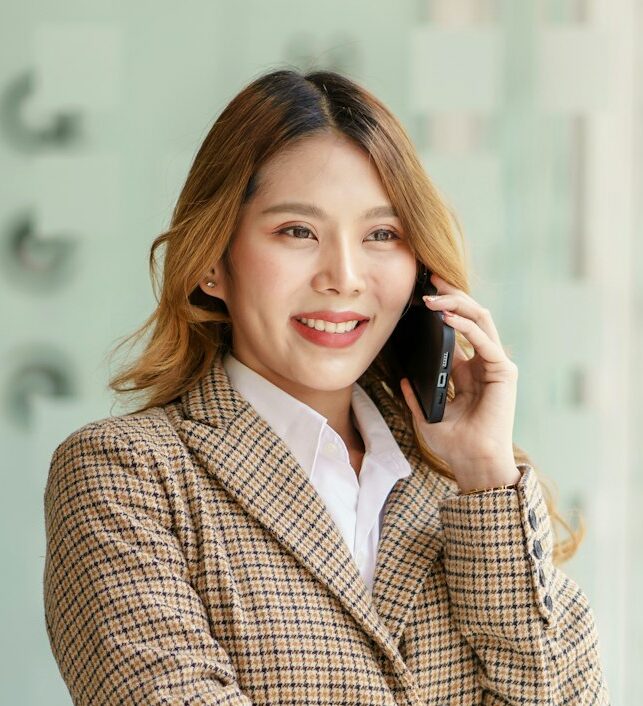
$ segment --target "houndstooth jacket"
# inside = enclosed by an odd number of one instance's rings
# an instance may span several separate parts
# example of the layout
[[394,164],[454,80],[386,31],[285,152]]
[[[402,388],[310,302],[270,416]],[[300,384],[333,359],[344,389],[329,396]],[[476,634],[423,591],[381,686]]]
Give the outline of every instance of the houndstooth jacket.
[[75,705],[178,704],[380,706],[408,705],[609,704],[594,618],[588,600],[578,585],[552,563],[552,528],[534,468],[522,464],[518,488],[459,497],[456,483],[437,474],[422,459],[392,398],[369,370],[358,381],[380,410],[412,468],[411,476],[398,480],[387,500],[371,596],[339,531],[307,477],[283,441],[232,386],[219,356],[205,377],[179,399],[141,413],[106,418],[83,426],[60,443],[53,454],[44,496],[47,549],[44,571],[44,602],[47,632],[55,659]]

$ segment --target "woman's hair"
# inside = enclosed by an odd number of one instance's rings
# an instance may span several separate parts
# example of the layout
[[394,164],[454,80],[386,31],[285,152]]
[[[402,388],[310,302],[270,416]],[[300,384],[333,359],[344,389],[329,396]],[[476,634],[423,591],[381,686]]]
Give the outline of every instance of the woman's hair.
[[[229,246],[239,221],[241,207],[250,200],[258,187],[258,170],[274,155],[304,139],[324,133],[342,134],[364,150],[375,166],[418,262],[462,291],[469,292],[465,246],[458,220],[424,170],[406,130],[390,110],[369,91],[334,71],[315,71],[304,74],[294,70],[281,69],[260,75],[231,100],[211,128],[196,155],[173,212],[169,228],[155,239],[148,259],[157,307],[143,325],[119,343],[114,351],[130,340],[135,343],[150,334],[139,357],[110,380],[109,387],[118,393],[144,394],[144,403],[136,412],[167,403],[188,390],[207,372],[217,355],[231,348],[231,320],[224,300],[204,294],[198,285],[210,265],[218,262],[230,272]],[[446,462],[426,447],[400,389],[400,374],[386,344],[368,369],[387,384],[400,411],[411,428],[420,454],[434,470],[447,478],[455,479]],[[560,564],[573,556],[586,533],[582,516],[576,531],[557,513],[554,495],[537,471],[555,533],[553,561]],[[165,244],[162,284],[158,281],[156,250]],[[456,338],[468,358],[474,356],[473,346],[457,331]],[[515,462],[533,463],[525,451],[513,444]],[[570,537],[560,541],[556,525],[563,527]],[[455,396],[455,385],[450,379],[447,400]]]

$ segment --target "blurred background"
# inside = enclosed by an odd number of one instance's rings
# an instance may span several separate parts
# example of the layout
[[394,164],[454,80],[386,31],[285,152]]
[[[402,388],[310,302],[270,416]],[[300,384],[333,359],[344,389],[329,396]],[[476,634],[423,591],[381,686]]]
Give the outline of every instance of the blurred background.
[[44,624],[42,584],[45,550],[43,495],[52,451],[68,434],[89,421],[125,411],[106,388],[115,367],[106,357],[118,339],[140,326],[156,305],[147,268],[151,241],[165,228],[193,157],[215,118],[241,88],[264,71],[279,68],[328,68],[344,72],[376,94],[399,116],[415,143],[427,171],[461,220],[472,263],[472,296],[491,310],[502,339],[520,370],[515,438],[557,489],[559,506],[574,527],[581,511],[588,534],[574,558],[560,567],[584,589],[595,612],[606,676],[614,704],[638,705],[643,691],[642,520],[643,284],[641,190],[643,1],[628,0],[328,0],[320,2],[282,0],[93,2],[74,0],[27,0],[0,8],[0,356],[1,532],[3,580],[0,592],[0,701],[11,704],[61,706],[72,703],[50,650]]

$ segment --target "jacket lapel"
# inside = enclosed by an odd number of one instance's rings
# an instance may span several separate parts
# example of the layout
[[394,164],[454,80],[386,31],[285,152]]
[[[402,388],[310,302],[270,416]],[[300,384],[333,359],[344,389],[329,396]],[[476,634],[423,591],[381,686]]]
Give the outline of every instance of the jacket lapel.
[[378,407],[412,469],[412,473],[395,484],[387,499],[380,536],[374,578],[372,599],[378,613],[387,627],[394,644],[398,645],[413,606],[426,580],[431,563],[436,560],[443,548],[443,537],[439,514],[440,501],[457,493],[457,482],[449,480],[431,470],[418,451],[411,430],[396,407],[396,403],[378,380],[370,373],[359,381]]
[[372,597],[339,530],[305,473],[283,441],[245,399],[232,386],[223,365],[221,352],[205,376],[181,398],[183,415],[173,421],[180,436],[198,462],[219,480],[246,511],[260,522],[331,592],[392,661],[399,673],[409,675],[397,647],[410,609],[424,581],[429,563],[435,559],[442,544],[438,516],[438,501],[449,484],[430,471],[413,447],[412,439],[391,399],[378,382],[368,373],[358,380],[377,405],[412,467],[411,475],[398,481],[389,495],[380,541]]

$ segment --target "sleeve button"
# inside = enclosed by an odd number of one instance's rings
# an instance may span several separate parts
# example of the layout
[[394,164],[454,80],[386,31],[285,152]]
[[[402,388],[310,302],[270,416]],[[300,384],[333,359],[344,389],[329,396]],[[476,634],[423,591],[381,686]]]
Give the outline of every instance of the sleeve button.
[[546,595],[544,598],[544,602],[547,608],[551,611],[553,608],[553,602],[550,596]]
[[539,559],[541,559],[543,555],[542,547],[539,541],[535,539],[533,546],[533,552],[535,556]]
[[538,523],[537,517],[535,511],[532,509],[530,509],[528,514],[528,518],[531,526],[533,530],[537,529]]
[[544,572],[542,568],[539,568],[539,581],[542,587],[545,587],[546,583],[545,576]]

